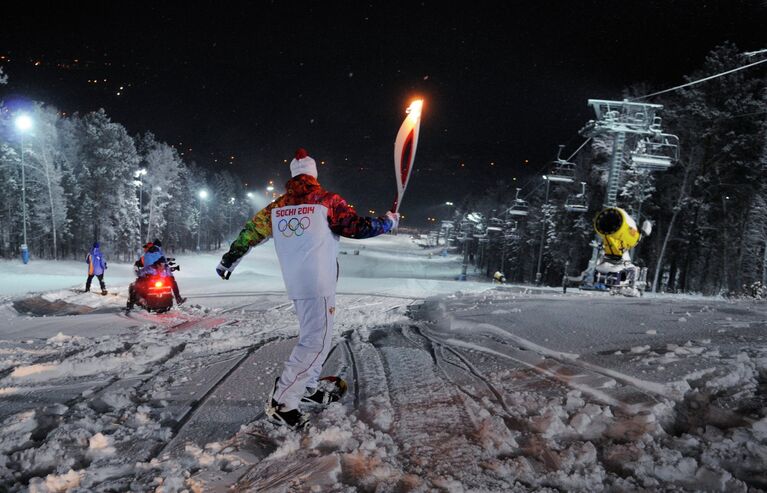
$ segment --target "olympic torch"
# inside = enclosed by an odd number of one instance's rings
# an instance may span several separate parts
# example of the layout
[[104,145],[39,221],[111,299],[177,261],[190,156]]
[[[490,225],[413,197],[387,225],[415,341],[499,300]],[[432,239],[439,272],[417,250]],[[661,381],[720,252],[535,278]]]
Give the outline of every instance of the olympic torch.
[[395,141],[394,150],[394,160],[395,174],[397,182],[397,195],[391,210],[397,213],[401,204],[412,170],[417,147],[423,100],[413,100],[406,111],[407,115],[399,130]]

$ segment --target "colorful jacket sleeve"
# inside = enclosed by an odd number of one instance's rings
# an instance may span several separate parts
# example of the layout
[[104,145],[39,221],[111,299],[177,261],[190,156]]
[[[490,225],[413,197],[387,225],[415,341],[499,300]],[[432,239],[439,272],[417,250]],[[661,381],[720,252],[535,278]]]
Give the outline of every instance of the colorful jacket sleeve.
[[254,215],[252,219],[248,220],[236,239],[232,243],[228,252],[223,255],[222,260],[222,264],[227,267],[234,267],[248,251],[253,247],[267,240],[272,234],[271,215],[271,211],[279,201],[272,202],[272,203]]
[[331,205],[328,212],[328,217],[330,229],[336,234],[344,237],[358,239],[371,238],[389,232],[392,226],[391,221],[385,217],[380,217],[376,218],[359,216],[349,204],[341,197],[335,194],[330,201]]

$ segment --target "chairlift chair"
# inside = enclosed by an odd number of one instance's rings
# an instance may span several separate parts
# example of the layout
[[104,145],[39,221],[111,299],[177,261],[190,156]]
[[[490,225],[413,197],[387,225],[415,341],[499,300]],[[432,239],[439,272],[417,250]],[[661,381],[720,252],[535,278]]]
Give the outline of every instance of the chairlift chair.
[[520,235],[518,227],[518,223],[515,219],[514,221],[507,221],[505,225],[504,236],[505,240],[516,240],[520,238]]
[[556,160],[553,163],[553,168],[551,172],[547,174],[546,179],[552,182],[566,183],[570,183],[574,182],[575,172],[575,164],[566,160],[561,158],[561,153],[564,146],[560,144]]
[[503,219],[495,217],[491,217],[489,221],[490,225],[495,226],[503,226],[504,222]]
[[529,214],[527,201],[518,197],[521,190],[520,188],[517,188],[514,203],[507,211],[507,213],[513,216],[526,216]]
[[631,159],[638,169],[642,169],[650,171],[663,171],[669,168],[678,158],[678,137],[670,134],[659,134],[658,138],[644,138],[639,141],[635,150],[631,151]]
[[570,195],[566,200],[564,207],[566,211],[580,213],[587,212],[588,208],[585,192],[585,182],[581,182],[582,189],[580,194],[574,196]]

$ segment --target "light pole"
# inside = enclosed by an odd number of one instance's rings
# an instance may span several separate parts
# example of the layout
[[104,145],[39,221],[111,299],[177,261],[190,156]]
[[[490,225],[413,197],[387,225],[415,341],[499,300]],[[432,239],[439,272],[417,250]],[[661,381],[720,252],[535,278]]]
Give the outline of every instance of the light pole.
[[229,201],[228,216],[228,234],[231,234],[232,230],[232,218],[234,206],[236,199],[232,196]]
[[22,113],[15,120],[15,125],[20,134],[21,151],[20,156],[21,175],[22,183],[22,211],[23,233],[23,243],[21,249],[22,260],[25,265],[29,262],[29,253],[27,241],[27,218],[26,195],[25,170],[24,159],[24,134],[28,132],[33,126],[33,121],[29,115]]
[[467,220],[463,219],[461,223],[462,232],[462,236],[460,240],[463,244],[463,255],[462,268],[461,273],[459,279],[461,281],[467,281],[467,272],[469,256],[468,241],[469,243],[469,228],[471,227],[471,223]]
[[148,171],[144,168],[141,168],[134,173],[134,177],[136,178],[135,184],[139,189],[139,225],[140,229],[139,234],[140,242],[143,237],[143,181],[142,177],[146,175]]
[[[450,224],[452,228],[452,224],[448,221],[443,220],[441,223],[441,227],[438,231],[436,246],[439,246],[440,237],[444,231],[445,235],[444,244],[447,245],[447,233],[446,224]],[[454,203],[449,201],[445,201],[444,205],[449,207],[453,207]]]
[[[537,262],[536,279],[535,278],[536,285],[540,285],[542,276],[541,269],[543,249],[544,245],[546,228],[546,218],[545,211],[542,210],[542,223],[541,234],[538,258]],[[543,178],[546,182],[546,188],[544,206],[545,208],[548,204],[549,198],[550,181],[547,175],[543,175]]]
[[199,212],[198,210],[199,220],[198,228],[197,243],[196,250],[199,251],[200,249],[200,239],[203,219],[202,214],[203,201],[208,197],[208,192],[204,189],[199,191],[198,195],[199,199]]

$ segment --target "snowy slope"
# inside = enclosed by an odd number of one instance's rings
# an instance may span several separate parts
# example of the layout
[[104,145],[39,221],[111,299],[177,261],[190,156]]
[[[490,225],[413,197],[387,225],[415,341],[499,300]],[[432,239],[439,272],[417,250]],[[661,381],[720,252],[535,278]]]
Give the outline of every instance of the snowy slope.
[[[367,241],[343,241],[335,345],[324,371],[347,377],[351,388],[341,402],[313,412],[313,429],[303,434],[277,429],[259,419],[271,385],[298,332],[291,304],[286,298],[272,246],[253,249],[227,283],[212,273],[220,255],[179,256],[179,284],[189,303],[164,315],[119,312],[131,271],[128,265],[110,264],[107,281],[111,294],[105,297],[72,291],[82,282],[79,263],[50,262],[33,274],[7,262],[0,264],[7,300],[0,310],[0,491],[227,491],[232,486],[251,491],[521,491],[537,490],[596,491],[686,490],[745,491],[767,488],[767,419],[764,408],[767,383],[767,341],[764,334],[765,307],[754,303],[688,298],[619,299],[575,291],[540,290],[452,280],[460,270],[460,258],[432,255],[405,237],[382,237]],[[14,307],[50,312],[49,316],[18,314]]]

